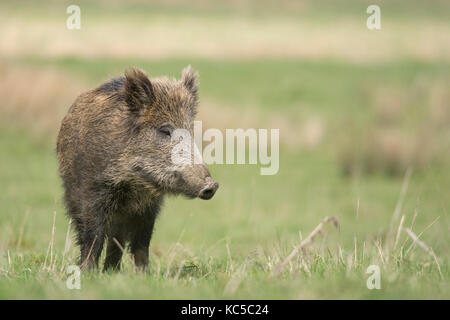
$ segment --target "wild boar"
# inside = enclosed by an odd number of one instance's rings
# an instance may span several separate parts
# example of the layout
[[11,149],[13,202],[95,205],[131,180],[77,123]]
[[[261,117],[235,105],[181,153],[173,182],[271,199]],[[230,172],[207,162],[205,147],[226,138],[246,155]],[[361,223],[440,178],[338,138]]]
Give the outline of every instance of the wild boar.
[[174,164],[170,156],[176,140],[170,138],[176,129],[185,129],[192,135],[198,102],[198,73],[189,66],[182,71],[181,80],[162,78],[149,79],[143,71],[137,68],[130,68],[124,74],[80,95],[70,108],[61,125],[57,141],[57,153],[64,190],[64,199],[68,214],[75,225],[77,240],[81,252],[80,261],[82,267],[92,268],[97,266],[105,241],[107,245],[104,269],[119,269],[123,250],[128,243],[136,266],[144,270],[148,268],[149,245],[155,222],[166,194],[182,194],[192,198],[211,199],[218,188],[218,183],[214,181],[204,163]]

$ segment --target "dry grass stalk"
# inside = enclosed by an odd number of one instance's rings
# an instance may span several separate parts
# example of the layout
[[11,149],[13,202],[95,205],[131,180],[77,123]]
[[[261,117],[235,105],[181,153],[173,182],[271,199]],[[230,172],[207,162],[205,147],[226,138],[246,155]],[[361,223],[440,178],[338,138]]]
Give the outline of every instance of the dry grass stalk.
[[19,233],[19,237],[16,245],[16,249],[17,251],[20,247],[22,242],[25,225],[30,211],[28,208],[23,219],[20,229]]
[[[426,227],[418,236],[418,238],[420,238],[424,232],[430,228],[432,226],[439,220],[440,216],[439,216],[434,220],[433,221],[433,222]],[[406,255],[411,251],[414,246],[415,246],[416,242],[413,241],[413,242],[407,250],[406,253]],[[411,231],[413,230],[411,229],[410,229]]]
[[167,268],[164,278],[167,279],[169,277],[172,263],[175,257],[176,253],[174,252],[172,252],[169,258],[169,260],[167,264]]
[[97,237],[96,235],[90,247],[88,254],[86,258],[81,264],[81,269],[84,270],[87,265],[88,262],[92,252],[93,248],[94,244],[95,245],[97,238]]
[[380,240],[376,241],[374,241],[374,243],[376,247],[378,250],[379,255],[384,266],[385,264],[385,260],[383,254],[382,248],[381,247]]
[[306,272],[309,277],[311,277],[311,273],[310,270],[305,262],[305,261],[303,258],[301,259],[303,268]]
[[64,249],[62,258],[61,267],[61,272],[62,272],[64,267],[65,257],[69,250],[71,244],[70,237],[70,228],[72,220],[73,219],[69,219],[68,228],[66,234]]
[[363,241],[362,254],[362,263],[364,263],[365,259],[365,250],[366,246],[365,241]]
[[429,247],[422,241],[419,238],[415,233],[408,228],[404,228],[404,229],[411,238],[413,239],[414,243],[416,243],[425,251],[432,256],[437,266],[441,279],[445,279],[444,278],[441,271],[437,256],[435,254],[433,250]]
[[232,274],[230,279],[225,286],[224,290],[224,294],[233,294],[236,292],[240,285],[245,275],[247,266],[247,261],[243,261],[245,262]]
[[354,258],[356,264],[357,262],[357,232],[358,222],[360,206],[360,200],[359,195],[357,201],[357,202],[355,222],[356,222],[356,230],[354,236]]
[[159,257],[158,257],[155,259],[153,260],[156,261],[156,265],[157,265],[155,274],[156,274],[158,278],[161,276],[161,263]]
[[322,230],[324,225],[329,222],[332,221],[336,228],[340,227],[339,226],[339,222],[335,217],[331,216],[326,216],[317,226],[299,245],[295,247],[293,251],[280,263],[275,272],[275,276],[277,276],[281,274],[284,270],[287,264],[304,248],[308,245],[312,243],[314,239]]
[[177,272],[177,273],[174,278],[174,280],[177,280],[179,277],[181,273],[186,262],[186,260],[182,260]]
[[232,259],[230,250],[228,242],[226,242],[226,247],[229,261],[230,269],[232,273],[234,272],[234,268]]
[[345,262],[343,256],[343,251],[341,246],[339,244],[338,246],[339,254],[338,259],[342,265],[345,265]]
[[400,195],[393,214],[391,222],[391,226],[396,222],[402,210],[404,198],[405,198],[408,188],[410,180],[410,178],[412,174],[412,169],[413,168],[409,167],[406,172],[404,178]]
[[112,239],[118,247],[122,252],[123,255],[128,257],[129,261],[130,260],[133,267],[133,270],[136,271],[136,267],[134,259],[127,255],[125,249],[114,236]]
[[401,229],[402,229],[405,217],[405,215],[402,215],[399,225],[396,236],[394,245],[394,249],[396,248],[399,240]]
[[44,269],[47,268],[47,262],[49,254],[50,254],[50,259],[49,266],[48,270],[52,266],[53,260],[53,251],[55,234],[56,224],[56,210],[54,210],[53,223],[52,228],[51,239],[47,250],[46,257],[44,261]]
[[[418,214],[418,200],[415,208],[414,213],[411,224],[410,229],[413,230],[414,224]],[[403,249],[410,238],[406,237],[402,244],[400,248],[400,252],[403,258]]]

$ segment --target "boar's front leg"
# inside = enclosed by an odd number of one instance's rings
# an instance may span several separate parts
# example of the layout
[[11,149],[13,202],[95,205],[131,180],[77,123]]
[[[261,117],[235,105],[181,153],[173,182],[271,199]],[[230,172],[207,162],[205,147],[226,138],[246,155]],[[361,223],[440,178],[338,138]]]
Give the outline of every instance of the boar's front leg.
[[105,235],[103,226],[88,226],[85,230],[82,238],[81,251],[81,267],[91,269],[98,267],[98,261],[102,251],[104,242],[104,235]]
[[98,262],[104,245],[106,222],[104,218],[105,216],[102,211],[98,210],[95,207],[87,206],[83,209],[82,215],[83,219],[83,230],[82,230],[80,247],[81,251],[81,265],[82,269],[86,268],[91,269],[98,267]]
[[103,271],[111,270],[120,270],[120,264],[123,253],[123,251],[125,244],[122,236],[116,235],[114,236],[108,237],[108,241],[107,245],[105,262]]
[[150,214],[143,217],[138,217],[141,219],[136,219],[135,223],[133,223],[134,227],[130,241],[130,246],[131,252],[133,256],[135,265],[140,271],[148,271],[149,255],[149,246],[151,238],[153,231],[155,219],[155,215]]

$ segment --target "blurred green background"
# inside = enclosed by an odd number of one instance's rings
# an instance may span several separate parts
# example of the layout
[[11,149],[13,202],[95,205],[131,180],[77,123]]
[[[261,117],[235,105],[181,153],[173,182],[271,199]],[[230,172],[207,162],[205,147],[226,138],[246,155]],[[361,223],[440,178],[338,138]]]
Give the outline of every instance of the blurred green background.
[[[324,298],[423,298],[450,298],[449,284],[450,98],[450,3],[446,1],[367,1],[363,0],[291,1],[168,1],[76,1],[27,1],[0,1],[0,298],[269,298],[273,299]],[[274,176],[261,176],[257,165],[211,165],[212,174],[222,186],[211,202],[177,198],[168,199],[157,224],[151,247],[151,272],[147,275],[134,274],[131,262],[125,258],[123,271],[117,274],[83,273],[82,290],[67,290],[65,267],[76,261],[77,248],[65,239],[68,223],[61,200],[62,190],[57,168],[55,143],[60,121],[78,94],[122,73],[128,66],[139,66],[151,76],[179,77],[183,67],[190,64],[200,72],[200,118],[208,128],[280,128],[280,171]],[[329,227],[309,248],[290,263],[287,272],[274,278],[274,267],[326,216],[333,215],[341,222],[339,231]],[[367,290],[365,269],[372,263],[382,267],[382,290]],[[66,29],[67,7],[72,3],[81,7],[81,30]],[[366,8],[373,3],[381,7],[381,30],[368,30]],[[411,228],[429,250],[415,243],[399,226]]]

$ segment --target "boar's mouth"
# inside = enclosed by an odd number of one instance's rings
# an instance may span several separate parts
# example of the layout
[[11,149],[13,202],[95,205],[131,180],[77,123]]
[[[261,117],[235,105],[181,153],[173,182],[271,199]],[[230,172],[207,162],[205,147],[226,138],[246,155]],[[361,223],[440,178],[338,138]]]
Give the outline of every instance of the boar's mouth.
[[188,188],[184,189],[178,190],[178,188],[171,188],[170,185],[179,186],[186,186],[186,182],[183,178],[181,174],[175,171],[172,176],[171,183],[165,184],[155,178],[145,170],[139,166],[133,168],[134,172],[136,173],[147,183],[158,189],[175,195],[180,193],[184,195],[189,198],[196,198],[198,195],[198,191],[191,191]]
[[142,167],[138,166],[139,167],[134,167],[133,170],[136,173],[147,183],[159,189],[163,189],[163,188],[157,180],[145,171]]
[[[187,197],[192,199],[197,197],[204,200],[208,200],[212,198],[219,186],[218,183],[213,181],[212,178],[207,179],[206,185],[199,187],[193,188],[186,180],[180,172],[174,171],[172,176],[171,183],[163,184],[146,171],[141,167],[134,167],[133,170],[147,183],[159,189],[172,194],[182,194]],[[169,186],[171,185],[175,186],[174,188]]]

